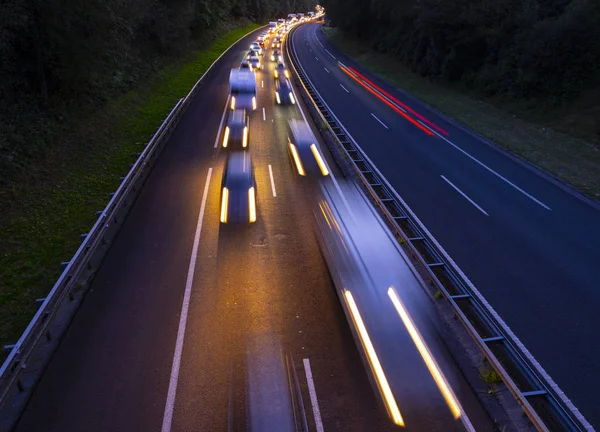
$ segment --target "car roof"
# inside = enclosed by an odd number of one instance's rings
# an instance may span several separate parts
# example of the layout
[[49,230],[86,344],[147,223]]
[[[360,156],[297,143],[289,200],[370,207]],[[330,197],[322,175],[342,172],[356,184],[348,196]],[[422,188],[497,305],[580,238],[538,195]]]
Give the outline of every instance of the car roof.
[[283,76],[281,76],[277,81],[277,86],[278,88],[283,87],[291,88],[291,86],[287,79]]
[[249,153],[245,151],[243,152],[237,152],[231,153],[228,157],[225,170],[225,175],[223,185],[228,188],[239,186],[243,186],[250,187],[252,184],[252,167]]
[[307,123],[302,120],[292,119],[288,121],[289,128],[293,136],[296,145],[301,144],[311,144],[315,143],[315,138]]
[[244,109],[234,109],[230,114],[228,124],[231,125],[241,125],[245,123],[246,115],[246,110]]

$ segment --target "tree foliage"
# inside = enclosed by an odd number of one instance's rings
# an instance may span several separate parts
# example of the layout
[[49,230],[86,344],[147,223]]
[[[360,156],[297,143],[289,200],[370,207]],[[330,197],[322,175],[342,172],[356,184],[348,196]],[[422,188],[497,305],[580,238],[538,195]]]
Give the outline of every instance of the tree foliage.
[[251,20],[260,23],[291,12],[306,12],[315,6],[310,0],[3,0],[0,4],[0,184],[24,167],[34,154],[51,145],[45,129],[48,124],[55,124],[65,112],[84,106],[97,106],[120,92],[130,89],[143,75],[165,63],[166,59],[176,56],[229,22]]
[[393,54],[411,69],[434,80],[460,81],[491,94],[506,94],[517,97],[539,97],[570,98],[600,83],[600,2],[596,0],[455,0],[450,2],[441,0],[324,0],[323,3],[332,22],[351,34],[370,41],[374,49]]

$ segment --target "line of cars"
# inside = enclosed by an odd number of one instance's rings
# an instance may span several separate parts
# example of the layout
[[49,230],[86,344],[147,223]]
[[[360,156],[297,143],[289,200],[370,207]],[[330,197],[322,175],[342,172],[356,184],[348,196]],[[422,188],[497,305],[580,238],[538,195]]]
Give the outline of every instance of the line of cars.
[[[257,108],[257,74],[264,74],[265,58],[269,59],[274,63],[273,76],[275,87],[272,100],[278,105],[293,105],[297,103],[290,80],[291,76],[282,59],[281,48],[282,42],[291,26],[278,25],[262,33],[250,46],[239,67],[230,71],[230,99],[226,122],[222,132],[222,148],[229,152],[222,179],[221,192],[220,221],[224,224],[240,224],[252,223],[257,220],[257,188],[250,153],[251,139],[250,116]],[[318,147],[318,143],[308,124],[303,120],[289,119],[287,126],[288,138],[286,144],[293,168],[300,176],[329,176],[329,169]]]

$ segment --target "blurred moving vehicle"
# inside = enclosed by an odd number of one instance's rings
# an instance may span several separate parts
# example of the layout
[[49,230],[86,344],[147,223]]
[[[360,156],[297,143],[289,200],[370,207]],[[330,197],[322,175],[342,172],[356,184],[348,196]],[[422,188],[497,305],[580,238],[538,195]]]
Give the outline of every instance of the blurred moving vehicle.
[[248,147],[249,143],[249,117],[245,109],[236,109],[230,111],[225,129],[224,128],[222,147],[227,148],[244,149]]
[[281,40],[279,36],[277,36],[273,41],[271,47],[275,49],[276,48],[281,48]]
[[317,140],[306,122],[301,120],[292,119],[288,121],[287,131],[288,133],[288,151],[293,165],[301,176],[305,176],[308,174],[315,174],[325,176],[329,176],[329,170],[321,153],[317,146]]
[[[319,186],[319,196],[314,211],[318,228],[318,239],[348,321],[366,366],[370,368],[377,388],[394,423],[401,426],[405,424],[401,409],[410,405],[410,419],[417,430],[475,430],[464,426],[470,425],[440,365],[454,375],[453,361],[440,339],[431,301],[424,291],[425,283],[401,250],[397,241],[366,196],[351,182],[322,181]],[[402,368],[397,368],[398,358],[402,358]]]
[[274,71],[274,78],[277,79],[281,76],[285,77],[286,78],[290,78],[290,74],[288,70],[282,61],[281,61],[277,63],[277,64]]
[[281,18],[279,20],[278,18],[278,22],[277,20],[279,26],[281,26],[285,24],[285,19]]
[[282,58],[280,51],[278,49],[274,49],[271,56],[271,61],[274,62],[279,62],[283,59]]
[[221,188],[221,195],[220,222],[224,224],[228,223],[233,224],[243,224],[254,223],[257,218],[257,191],[255,178],[249,154],[248,151],[229,153],[223,174]]
[[240,67],[231,70],[229,79],[230,85],[230,106],[232,110],[239,108],[250,110],[256,110],[256,96],[257,86],[255,73],[249,68]]
[[241,63],[240,66],[241,69],[251,69],[250,63],[248,59],[244,58]]
[[276,79],[275,101],[279,105],[287,105],[296,103],[292,90],[292,86],[290,81],[283,75]]
[[261,48],[259,43],[257,42],[253,42],[250,46],[250,50],[258,55],[262,55],[262,48]]
[[250,57],[248,61],[251,69],[256,70],[260,69],[260,60],[257,54],[255,53],[253,53]]

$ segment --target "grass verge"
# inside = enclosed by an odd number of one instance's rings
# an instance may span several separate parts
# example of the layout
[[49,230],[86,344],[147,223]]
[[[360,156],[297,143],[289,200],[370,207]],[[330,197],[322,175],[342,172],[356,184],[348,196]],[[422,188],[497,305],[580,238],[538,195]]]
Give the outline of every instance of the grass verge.
[[187,93],[215,59],[228,47],[246,33],[257,28],[257,24],[250,24],[226,33],[214,41],[208,48],[190,52],[131,91],[101,108],[92,116],[72,130],[65,131],[51,148],[30,166],[25,174],[0,195],[2,202],[0,211],[0,345],[15,342],[35,312],[35,299],[46,295],[60,274],[60,262],[69,260],[80,244],[80,234],[88,231],[96,220],[95,212],[104,208],[108,201],[108,194],[117,189],[121,177],[178,100]]
[[[428,104],[465,125],[474,131],[558,177],[596,199],[600,198],[600,144],[597,140],[599,124],[594,124],[591,119],[598,110],[597,104],[591,105],[588,95],[573,108],[559,107],[551,109],[533,101],[504,101],[497,99],[481,99],[480,95],[470,94],[467,89],[435,84],[409,70],[390,55],[375,52],[364,42],[350,38],[335,28],[323,27],[325,34],[332,43],[367,69],[384,78]],[[569,120],[574,118],[587,119],[576,122]]]

